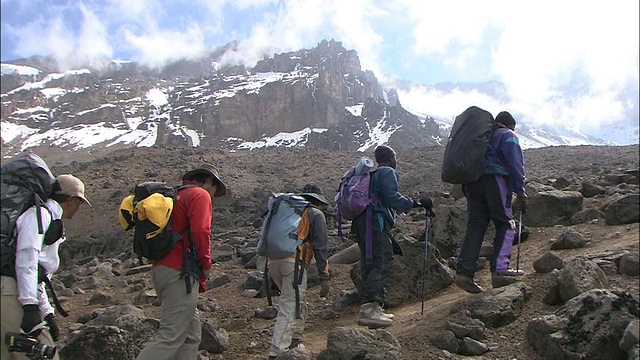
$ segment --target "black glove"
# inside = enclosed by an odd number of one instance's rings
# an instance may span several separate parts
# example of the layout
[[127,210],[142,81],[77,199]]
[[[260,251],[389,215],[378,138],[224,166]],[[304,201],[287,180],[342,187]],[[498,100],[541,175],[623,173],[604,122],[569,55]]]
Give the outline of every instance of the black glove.
[[419,200],[412,199],[413,203],[413,208],[423,207],[422,206],[422,205]]
[[34,328],[42,322],[38,305],[31,304],[29,305],[23,305],[23,309],[24,313],[20,327],[22,332],[36,337],[39,335],[40,331],[39,329],[34,332]]
[[325,297],[328,295],[330,289],[330,285],[329,280],[330,279],[324,278],[322,279],[321,280],[321,289],[319,295],[324,298]]
[[429,212],[431,211],[433,207],[433,203],[431,199],[428,197],[423,197],[419,200],[420,202],[422,207],[423,207]]
[[392,245],[392,250],[394,255],[396,255],[403,256],[403,252],[404,253],[402,248],[398,241],[392,236],[390,236],[390,238]]
[[429,217],[435,217],[435,213],[433,211],[433,202],[428,196],[424,196],[418,201],[419,205],[425,209]]
[[45,320],[49,329],[49,331],[55,343],[59,339],[60,330],[55,320],[55,316],[52,312],[46,316],[45,315]]
[[525,215],[526,211],[526,200],[527,198],[526,194],[518,194],[517,197],[516,201],[514,202],[513,207],[514,212],[518,212],[518,211]]

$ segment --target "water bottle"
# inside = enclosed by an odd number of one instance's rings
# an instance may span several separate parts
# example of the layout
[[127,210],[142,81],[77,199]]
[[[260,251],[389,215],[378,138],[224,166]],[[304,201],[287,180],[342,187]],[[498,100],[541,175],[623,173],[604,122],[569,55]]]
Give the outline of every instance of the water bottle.
[[355,173],[359,175],[365,174],[371,170],[373,168],[374,164],[372,160],[370,158],[366,157],[362,157],[358,163],[355,168]]

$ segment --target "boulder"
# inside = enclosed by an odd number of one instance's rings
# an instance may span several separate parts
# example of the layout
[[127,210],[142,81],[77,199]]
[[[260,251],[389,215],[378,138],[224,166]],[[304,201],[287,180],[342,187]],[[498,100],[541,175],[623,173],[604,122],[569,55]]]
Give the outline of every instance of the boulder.
[[628,324],[639,317],[639,304],[637,299],[629,293],[615,290],[593,289],[572,298],[552,314],[539,317],[529,321],[527,328],[527,338],[532,349],[542,358],[551,360],[578,359],[592,359],[597,360],[614,359],[627,360],[627,352],[618,345]]

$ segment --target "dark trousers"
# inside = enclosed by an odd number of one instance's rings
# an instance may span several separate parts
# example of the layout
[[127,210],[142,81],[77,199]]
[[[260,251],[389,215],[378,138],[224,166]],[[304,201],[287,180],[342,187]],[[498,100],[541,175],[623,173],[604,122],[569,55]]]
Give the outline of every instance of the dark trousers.
[[466,233],[459,252],[456,270],[457,274],[470,277],[474,276],[479,254],[489,221],[493,221],[496,231],[493,245],[494,251],[490,261],[490,272],[503,271],[508,269],[511,250],[515,234],[515,224],[512,217],[511,202],[511,195],[504,177],[499,175],[482,175],[478,181],[464,186],[465,194],[467,201],[467,213],[468,217]]
[[361,274],[363,287],[363,292],[362,297],[363,303],[371,303],[376,302],[384,306],[386,290],[390,280],[393,261],[393,250],[389,230],[385,225],[381,230],[375,213],[373,213],[372,229],[371,234],[371,258],[367,258],[366,253],[366,212],[354,219],[352,225],[352,230],[356,236],[360,251]]

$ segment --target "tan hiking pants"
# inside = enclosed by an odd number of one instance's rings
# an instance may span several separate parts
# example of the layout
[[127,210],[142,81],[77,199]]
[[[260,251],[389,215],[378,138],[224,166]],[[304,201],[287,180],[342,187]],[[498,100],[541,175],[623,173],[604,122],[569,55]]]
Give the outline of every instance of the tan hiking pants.
[[272,259],[268,260],[269,274],[280,290],[280,295],[278,299],[278,315],[274,327],[269,356],[276,356],[286,351],[290,345],[293,338],[302,340],[302,336],[308,311],[305,295],[307,286],[307,271],[302,267],[304,271],[299,289],[300,313],[301,320],[295,318],[296,297],[294,285],[295,261],[294,257],[276,260]]
[[180,278],[180,271],[163,265],[157,265],[152,268],[152,278],[154,287],[161,302],[161,313],[160,326],[156,335],[146,345],[142,352],[138,355],[137,360],[197,360],[199,346],[201,339],[201,324],[197,304],[199,289],[197,278],[189,278],[193,283],[191,294],[187,294],[185,280]]
[[[20,333],[20,327],[23,315],[22,304],[18,301],[17,284],[14,278],[6,276],[1,276],[0,284],[1,290],[1,314],[0,312],[1,332],[0,359],[5,360],[29,360],[25,353],[13,352],[9,354],[8,347],[5,343],[5,334],[8,332]],[[55,344],[48,330],[45,327],[37,338],[42,344],[47,345],[54,346]],[[53,360],[60,360],[57,352]]]

